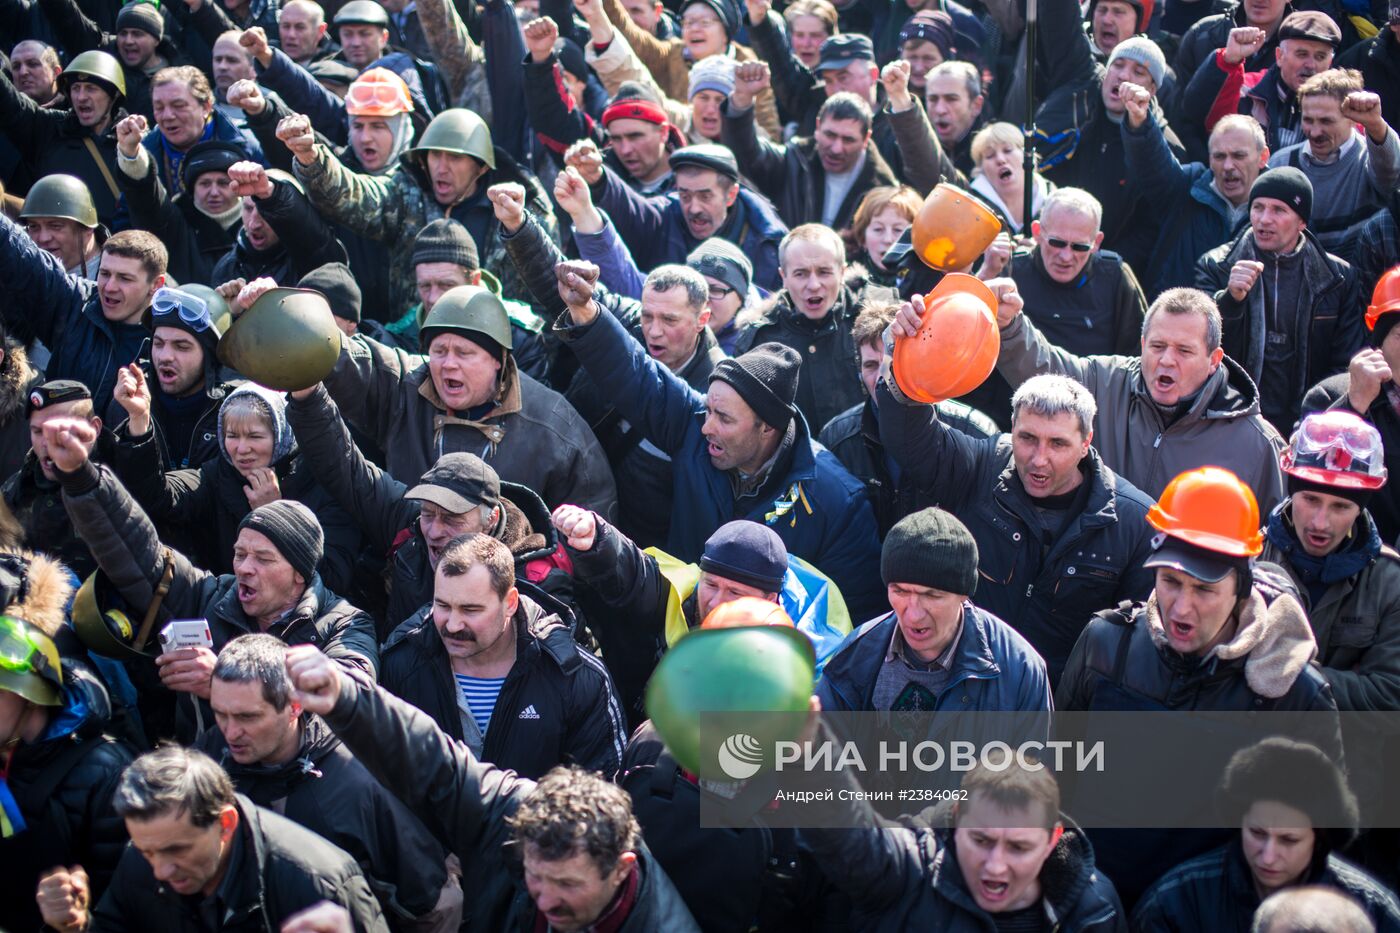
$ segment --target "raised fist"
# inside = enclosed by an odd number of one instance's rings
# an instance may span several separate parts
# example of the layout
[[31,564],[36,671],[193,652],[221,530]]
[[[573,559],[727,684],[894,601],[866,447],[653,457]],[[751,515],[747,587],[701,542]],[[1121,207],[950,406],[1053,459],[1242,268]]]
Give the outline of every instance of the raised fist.
[[226,94],[228,104],[241,108],[247,115],[258,115],[266,108],[267,102],[256,82],[250,79],[241,79],[232,84]]
[[1141,127],[1148,117],[1150,110],[1152,95],[1147,89],[1132,82],[1125,81],[1119,84],[1117,92],[1119,99],[1124,105],[1126,115],[1131,127],[1136,128]]
[[593,512],[578,506],[565,504],[559,507],[552,513],[551,520],[558,533],[565,539],[568,546],[576,551],[585,552],[592,550],[596,542],[597,530],[597,520]]
[[124,118],[117,124],[116,129],[119,149],[122,155],[129,159],[135,158],[138,154],[142,139],[149,128],[146,118],[138,113]]
[[276,135],[288,148],[299,162],[308,165],[314,163],[316,140],[309,118],[303,115],[293,114],[282,119],[276,128]]
[[1230,295],[1236,302],[1243,301],[1256,282],[1263,271],[1264,267],[1261,262],[1248,260],[1240,260],[1235,263],[1230,272],[1227,288]]
[[880,80],[885,89],[893,111],[900,112],[907,110],[913,105],[913,99],[908,90],[912,67],[909,62],[897,59],[888,63],[881,71]]
[[490,187],[487,191],[487,197],[492,203],[496,218],[509,233],[516,233],[524,222],[525,202],[526,193],[524,187],[516,183],[502,183]]
[[523,27],[523,34],[526,45],[534,62],[539,63],[546,61],[553,52],[554,46],[559,36],[558,28],[554,20],[547,16],[530,21]]
[[772,84],[768,63],[760,61],[738,64],[735,69],[735,89],[730,96],[731,103],[741,110],[752,106],[755,98]]
[[265,30],[259,26],[254,26],[244,31],[239,40],[239,44],[254,58],[265,67],[271,64],[273,57]]
[[249,161],[240,161],[228,169],[228,176],[233,185],[233,193],[240,197],[268,198],[272,195],[274,186],[263,165]]
[[601,152],[592,139],[584,139],[573,144],[565,153],[564,160],[566,166],[574,168],[585,182],[591,185],[600,181],[603,176],[603,161]]
[[1260,49],[1267,37],[1266,32],[1262,29],[1250,26],[1232,28],[1228,35],[1223,57],[1226,63],[1233,65],[1242,63]]

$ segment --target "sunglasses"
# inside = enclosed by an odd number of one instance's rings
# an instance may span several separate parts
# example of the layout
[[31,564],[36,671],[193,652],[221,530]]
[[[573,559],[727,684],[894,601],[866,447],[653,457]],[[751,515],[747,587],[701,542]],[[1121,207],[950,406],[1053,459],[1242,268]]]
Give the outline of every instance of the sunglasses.
[[1078,253],[1088,253],[1094,249],[1093,243],[1073,242],[1057,237],[1047,235],[1046,240],[1047,245],[1056,249],[1063,249],[1067,247]]
[[157,290],[151,300],[152,315],[153,323],[157,318],[177,315],[181,321],[201,332],[208,330],[213,326],[206,302],[197,296],[169,288],[164,287]]

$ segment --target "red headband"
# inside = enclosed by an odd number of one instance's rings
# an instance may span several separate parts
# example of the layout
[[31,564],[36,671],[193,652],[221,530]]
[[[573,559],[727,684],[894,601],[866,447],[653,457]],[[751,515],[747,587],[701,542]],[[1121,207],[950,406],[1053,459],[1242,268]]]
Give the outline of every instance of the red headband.
[[664,109],[659,105],[645,100],[629,99],[614,103],[606,108],[600,120],[605,127],[611,122],[618,119],[635,119],[661,126],[669,125],[669,121]]

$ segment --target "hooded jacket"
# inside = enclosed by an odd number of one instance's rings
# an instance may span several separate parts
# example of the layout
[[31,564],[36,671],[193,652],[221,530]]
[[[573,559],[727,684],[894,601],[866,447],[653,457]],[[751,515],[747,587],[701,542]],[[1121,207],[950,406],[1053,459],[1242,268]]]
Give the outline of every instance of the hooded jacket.
[[0,755],[1,785],[7,786],[27,827],[0,839],[0,861],[7,869],[0,873],[0,902],[5,905],[5,923],[16,930],[40,929],[42,923],[34,897],[39,878],[53,866],[81,864],[89,874],[94,899],[102,897],[128,839],[125,826],[112,807],[111,798],[122,771],[135,755],[129,745],[104,733],[111,726],[113,711],[108,691],[65,625],[65,608],[74,591],[68,569],[50,557],[22,552],[28,563],[25,574],[26,591],[20,602],[4,608],[54,637],[60,652],[63,681],[60,707],[52,707],[45,730],[33,743],[22,740]]
[[[85,578],[97,568],[88,543],[75,531],[63,507],[60,484],[45,477],[35,452],[29,448],[19,470],[7,478],[0,488],[0,496],[22,532],[22,543],[29,547],[40,548],[47,554],[62,561],[65,566],[80,578]],[[103,429],[93,450],[93,459],[99,462],[110,462],[116,454],[113,434]]]
[[446,877],[446,851],[424,826],[355,759],[319,717],[304,713],[300,721],[301,742],[293,759],[278,766],[243,765],[234,760],[219,729],[209,729],[198,745],[227,771],[237,791],[261,807],[271,809],[350,854],[360,866],[386,917],[402,920],[426,914],[434,909]]
[[[1300,283],[1297,299],[1297,326],[1291,371],[1281,370],[1281,363],[1275,361],[1269,342],[1269,322],[1274,313],[1266,305],[1266,287],[1260,279],[1240,303],[1227,290],[1231,270],[1238,261],[1264,261],[1249,226],[1232,242],[1220,245],[1199,258],[1195,286],[1212,294],[1220,310],[1223,321],[1222,345],[1229,356],[1240,361],[1256,384],[1268,380],[1284,380],[1284,385],[1296,385],[1300,392],[1335,373],[1346,370],[1352,355],[1364,345],[1363,317],[1354,273],[1347,262],[1326,252],[1310,230],[1302,231]],[[1289,427],[1298,419],[1297,405],[1288,411],[1265,413],[1276,426]],[[1265,262],[1265,275],[1269,275],[1271,262]]]
[[[1237,834],[1233,841],[1175,867],[1148,891],[1132,913],[1133,930],[1137,933],[1170,933],[1177,930],[1206,929],[1220,933],[1249,933],[1253,928],[1253,917],[1261,901]],[[1400,905],[1391,891],[1370,874],[1331,851],[1320,841],[1324,833],[1319,832],[1314,857],[1297,886],[1317,885],[1339,891],[1360,906],[1375,924],[1375,930],[1393,933],[1400,929]]]
[[1108,356],[1077,357],[1049,343],[1022,313],[1000,331],[1001,345],[997,368],[1014,389],[1036,374],[1051,373],[1071,376],[1094,395],[1098,408],[1092,443],[1107,467],[1150,497],[1157,498],[1170,480],[1186,470],[1208,464],[1229,468],[1253,489],[1262,511],[1270,509],[1283,498],[1282,476],[1277,463],[1285,444],[1277,432],[1260,414],[1258,390],[1246,371],[1227,355],[1181,415],[1170,421],[1153,400],[1143,379],[1140,357]]
[[785,288],[766,304],[757,316],[742,321],[733,354],[738,356],[760,344],[772,341],[791,347],[801,358],[795,403],[810,425],[822,426],[865,397],[865,389],[860,377],[858,351],[852,339],[852,327],[861,308],[871,301],[896,301],[894,291],[870,283],[862,268],[848,268],[848,272],[832,306],[820,320],[812,320],[795,307],[792,294]]
[[1057,683],[1077,638],[1094,613],[1128,600],[1144,599],[1153,587],[1153,572],[1141,566],[1151,552],[1152,530],[1145,519],[1152,500],[1108,468],[1092,447],[1078,466],[1082,480],[1058,534],[1050,538],[1017,472],[1009,433],[976,440],[940,422],[933,407],[897,399],[886,381],[877,389],[881,439],[902,471],[901,481],[913,489],[916,509],[935,504],[950,511],[966,525],[977,543],[979,583],[972,597],[976,604],[1012,626],[1045,660],[1051,683]]
[[257,395],[273,414],[273,444],[272,463],[282,498],[300,501],[315,513],[325,535],[325,551],[318,569],[328,588],[343,592],[351,583],[361,535],[350,515],[336,503],[301,457],[286,417],[286,401],[283,394],[246,382],[232,391],[220,406],[216,439],[218,455],[195,468],[166,471],[153,431],[139,438],[122,437],[111,462],[118,477],[173,543],[188,554],[199,566],[220,574],[232,572],[232,553],[241,520],[251,511],[246,493],[251,484],[232,464],[224,440],[224,412],[233,400],[247,394]]
[[1400,709],[1400,554],[1382,543],[1369,512],[1363,510],[1342,546],[1322,560],[1312,558],[1303,550],[1292,524],[1291,498],[1278,505],[1267,519],[1265,550],[1261,558],[1281,565],[1301,591],[1318,647],[1318,658],[1341,711],[1387,711]]
[[[388,929],[373,893],[354,858],[330,842],[274,812],[257,806],[246,797],[237,794],[234,803],[239,819],[225,876],[213,896],[223,933],[277,933],[288,917],[326,900],[347,909],[355,929],[367,933],[387,933]],[[111,886],[92,912],[91,928],[105,931],[159,930],[163,933],[201,933],[209,928],[197,899],[187,898],[156,879],[148,861],[133,847],[123,853]]]
[[[123,167],[115,176],[124,194],[133,228],[151,232],[166,245],[169,256],[168,272],[175,281],[186,284],[216,285],[228,280],[212,278],[215,265],[228,250],[242,230],[241,219],[236,209],[229,224],[225,225],[198,209],[189,191],[172,196],[161,182],[152,159],[147,157],[144,176],[134,179]],[[230,199],[232,206],[237,207],[237,199]]]
[[51,354],[46,370],[47,379],[73,379],[83,382],[92,392],[95,411],[104,412],[112,399],[117,370],[135,360],[148,331],[138,323],[113,323],[104,316],[96,283],[67,273],[56,258],[33,243],[22,228],[6,217],[0,217],[0,280],[5,282],[11,296],[25,295],[25,301],[0,301],[0,318],[11,337],[27,346],[39,339]]
[[[384,638],[433,598],[434,573],[418,519],[420,502],[404,498],[409,488],[369,461],[359,450],[324,387],[318,387],[308,399],[289,399],[286,416],[301,445],[302,455],[334,499],[353,517],[373,554],[387,556],[388,609],[380,628]],[[502,482],[501,519],[488,533],[509,545],[515,558],[517,578],[539,587],[566,606],[566,615],[573,621],[573,579],[544,502],[528,487]]]
[[[573,764],[611,776],[617,769],[628,732],[610,674],[596,656],[578,644],[570,627],[562,622],[552,598],[525,584],[512,623],[516,639],[516,659],[501,687],[484,738],[479,759],[535,780],[557,765]],[[385,643],[381,681],[385,688],[427,713],[444,733],[459,742],[467,741],[461,718],[468,715],[429,604],[399,627]]]
[[400,482],[412,485],[442,454],[463,451],[478,454],[504,479],[536,490],[551,508],[573,502],[611,516],[616,504],[616,489],[603,452],[581,418],[558,393],[520,372],[509,354],[501,371],[496,405],[482,417],[470,419],[467,412],[449,412],[439,400],[432,381],[427,358],[386,347],[368,337],[343,337],[340,357],[324,384],[348,423],[366,433],[387,455],[387,471]]
[[[464,877],[463,890],[472,892],[465,909],[471,914],[462,927],[471,933],[534,933],[538,913],[527,892],[508,821],[536,783],[476,758],[468,748],[439,730],[429,715],[374,684],[371,677],[359,671],[342,679],[339,699],[325,720],[360,762],[459,855],[472,880]],[[635,901],[616,933],[698,933],[698,928],[676,890],[643,841],[636,849],[640,881]]]

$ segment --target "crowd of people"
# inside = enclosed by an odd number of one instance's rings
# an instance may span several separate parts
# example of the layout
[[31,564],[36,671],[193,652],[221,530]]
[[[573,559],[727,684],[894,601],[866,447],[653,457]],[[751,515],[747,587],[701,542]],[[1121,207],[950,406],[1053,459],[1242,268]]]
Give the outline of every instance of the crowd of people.
[[[0,1],[0,929],[609,933],[863,930],[1400,932],[1400,830],[1376,822],[1389,785],[1384,742],[1343,723],[1400,705],[1400,433],[1400,0],[50,0]],[[836,828],[786,826],[762,782],[719,783],[697,771],[658,694],[689,675],[723,700],[746,693],[722,664],[659,673],[676,645],[734,626],[791,625],[814,668],[804,742],[834,739],[829,713],[899,713],[936,731],[940,712],[1307,712],[1310,738],[1274,737],[1199,763],[1216,781],[1216,830],[1083,826],[1052,769],[977,767],[962,777],[959,802],[890,818],[850,787]],[[753,804],[737,829],[705,825],[701,806],[716,798]]]

